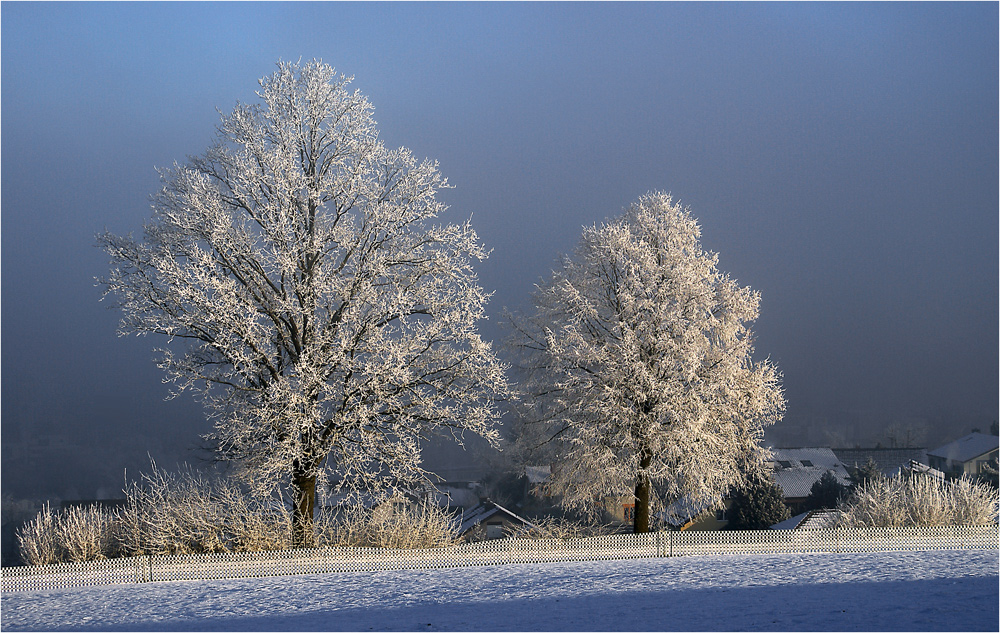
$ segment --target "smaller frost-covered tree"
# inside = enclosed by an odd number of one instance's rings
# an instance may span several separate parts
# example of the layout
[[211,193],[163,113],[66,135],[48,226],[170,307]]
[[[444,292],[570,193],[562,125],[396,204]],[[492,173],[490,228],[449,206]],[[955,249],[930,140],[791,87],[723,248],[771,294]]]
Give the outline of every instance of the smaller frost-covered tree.
[[753,361],[753,337],[746,324],[758,317],[759,295],[717,270],[717,255],[702,250],[698,222],[668,194],[651,192],[605,225],[586,228],[578,247],[534,293],[535,312],[526,317],[513,317],[513,346],[521,352],[521,368],[526,374],[520,446],[536,449],[556,465],[547,488],[571,508],[586,508],[602,498],[613,496],[635,499],[634,531],[648,532],[652,507],[679,501],[692,507],[719,506],[724,494],[744,481],[747,473],[760,471],[767,453],[760,445],[764,427],[779,420],[785,406],[778,371],[769,361]]

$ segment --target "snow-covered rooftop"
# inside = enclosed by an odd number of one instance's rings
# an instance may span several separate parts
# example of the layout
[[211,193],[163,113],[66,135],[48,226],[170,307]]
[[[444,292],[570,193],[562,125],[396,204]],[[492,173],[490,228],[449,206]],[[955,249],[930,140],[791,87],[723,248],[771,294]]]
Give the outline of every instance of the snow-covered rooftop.
[[824,447],[812,447],[808,448],[772,449],[772,460],[775,466],[774,474],[776,483],[783,491],[786,498],[799,498],[808,496],[814,483],[820,480],[826,472],[832,472],[839,482],[845,486],[850,484],[847,470],[831,449]]
[[995,450],[1000,446],[1000,437],[981,433],[972,433],[950,443],[929,451],[928,455],[959,462],[966,462]]
[[821,509],[819,510],[811,510],[794,516],[777,524],[771,526],[767,529],[778,530],[805,529],[826,529],[834,527],[838,513],[836,510]]
[[919,448],[835,448],[831,450],[847,469],[864,466],[869,459],[873,461],[881,473],[886,476],[897,476],[901,469],[906,467],[913,461],[923,464],[928,464],[927,450]]
[[536,529],[536,526],[524,518],[498,504],[492,501],[478,505],[460,516],[461,523],[458,526],[458,534],[462,534],[491,517],[497,514],[501,514],[507,518],[515,520],[530,528]]
[[808,516],[809,512],[807,511],[791,517],[790,518],[771,526],[767,529],[774,530],[791,530],[796,529],[801,522]]

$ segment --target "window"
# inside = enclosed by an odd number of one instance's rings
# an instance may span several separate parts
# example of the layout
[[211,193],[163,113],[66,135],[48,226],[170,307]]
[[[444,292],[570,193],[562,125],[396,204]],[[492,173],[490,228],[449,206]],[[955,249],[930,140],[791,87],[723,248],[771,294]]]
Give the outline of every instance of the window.
[[726,512],[725,508],[716,510],[716,519],[719,521],[726,521],[727,519]]
[[801,462],[802,466],[807,467],[813,467],[813,463],[809,460],[801,460]]
[[486,523],[486,539],[499,539],[505,536],[503,523],[499,522]]
[[780,467],[785,468],[792,468],[792,463],[789,461],[779,460],[779,463]]
[[624,521],[629,522],[634,522],[635,512],[635,508],[634,504],[623,504],[623,513]]

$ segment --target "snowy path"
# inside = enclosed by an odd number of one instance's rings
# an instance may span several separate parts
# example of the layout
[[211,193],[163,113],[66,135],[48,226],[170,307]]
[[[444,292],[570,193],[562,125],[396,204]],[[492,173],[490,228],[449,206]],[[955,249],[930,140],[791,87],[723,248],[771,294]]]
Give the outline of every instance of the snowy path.
[[581,563],[529,564],[458,569],[334,574],[243,580],[180,582],[11,594],[4,594],[0,603],[0,627],[5,631],[36,630],[409,630],[413,631],[504,630],[998,630],[998,551],[948,551],[864,554],[823,554],[693,557]]

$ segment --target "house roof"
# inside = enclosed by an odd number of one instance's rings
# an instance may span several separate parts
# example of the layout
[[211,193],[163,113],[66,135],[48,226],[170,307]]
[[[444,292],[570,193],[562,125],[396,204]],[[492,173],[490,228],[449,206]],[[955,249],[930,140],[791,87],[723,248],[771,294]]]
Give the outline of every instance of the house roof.
[[998,449],[1000,445],[1000,437],[979,433],[972,433],[950,443],[929,451],[927,455],[959,462],[967,462]]
[[491,517],[498,514],[505,518],[515,520],[533,529],[537,529],[537,527],[526,519],[518,515],[498,504],[491,501],[487,501],[460,515],[460,522],[458,526],[458,534],[461,535]]
[[831,449],[826,447],[811,447],[809,448],[771,449],[775,481],[782,490],[786,499],[803,498],[808,496],[814,483],[818,482],[826,472],[832,472],[839,482],[845,486],[850,484],[847,470]]
[[771,526],[767,529],[778,530],[807,529],[826,529],[834,527],[838,513],[836,510],[821,509],[819,510],[813,510],[801,513],[786,520]]
[[919,473],[934,477],[941,480],[945,480],[945,474],[941,471],[933,468],[928,465],[916,462],[911,462],[908,466],[904,467],[904,470],[910,473]]
[[808,512],[806,517],[797,525],[796,529],[828,529],[835,526],[839,513],[837,510],[825,509],[819,509]]
[[791,517],[790,518],[770,526],[768,529],[773,530],[793,530],[808,516],[809,512],[807,511]]
[[863,466],[870,459],[874,462],[881,473],[886,476],[894,476],[898,474],[900,469],[908,466],[913,461],[923,464],[928,464],[926,449],[916,448],[835,448],[831,450],[842,464],[848,469]]
[[686,498],[673,503],[658,514],[658,518],[668,525],[675,526],[682,526],[691,521],[707,509],[711,507],[711,504],[705,502],[693,503]]

